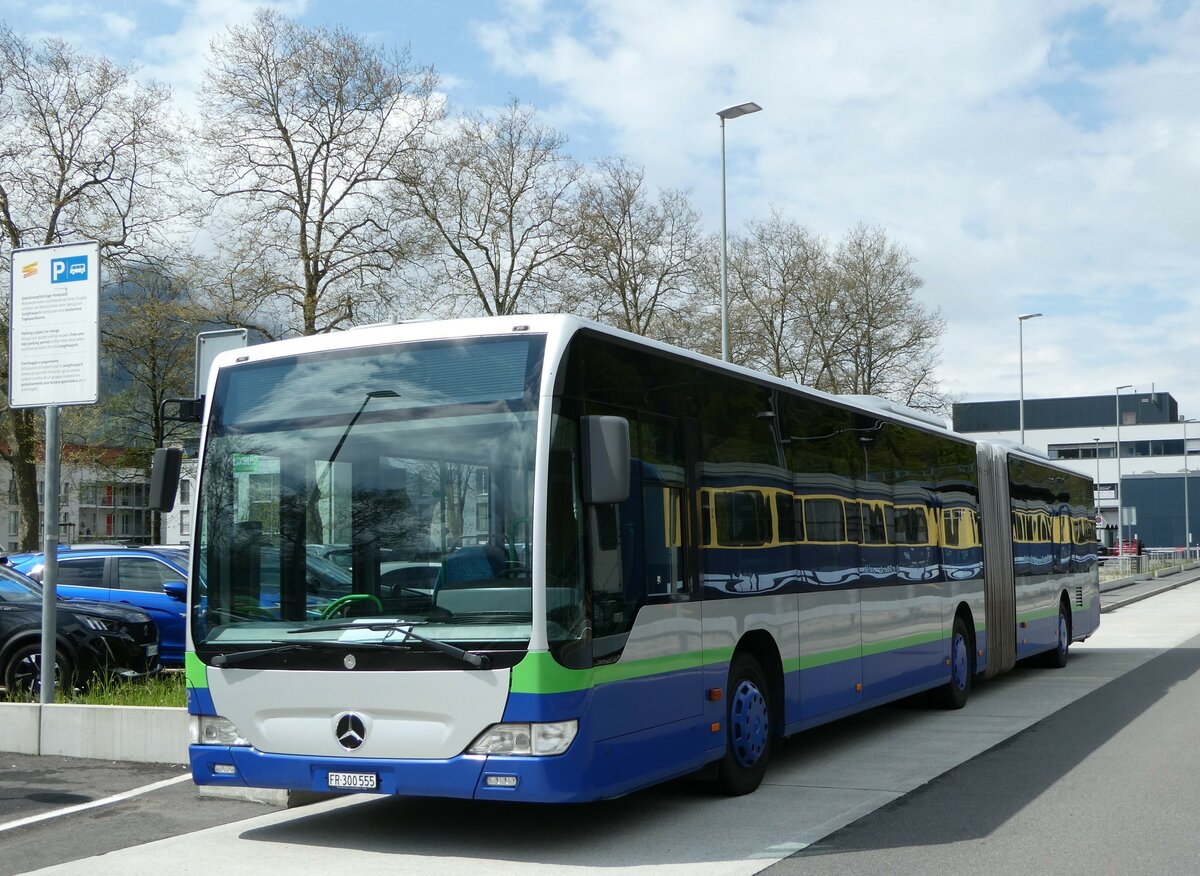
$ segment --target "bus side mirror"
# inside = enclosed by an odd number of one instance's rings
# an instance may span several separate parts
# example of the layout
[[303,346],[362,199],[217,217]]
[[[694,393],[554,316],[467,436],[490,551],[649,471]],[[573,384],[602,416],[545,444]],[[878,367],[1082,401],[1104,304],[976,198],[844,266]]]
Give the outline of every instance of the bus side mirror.
[[181,448],[157,448],[154,452],[149,493],[149,509],[167,513],[173,509],[181,471],[182,452]]
[[583,446],[583,498],[586,503],[599,505],[621,503],[629,497],[631,452],[630,447],[629,424],[625,418],[613,416],[586,416],[581,418]]

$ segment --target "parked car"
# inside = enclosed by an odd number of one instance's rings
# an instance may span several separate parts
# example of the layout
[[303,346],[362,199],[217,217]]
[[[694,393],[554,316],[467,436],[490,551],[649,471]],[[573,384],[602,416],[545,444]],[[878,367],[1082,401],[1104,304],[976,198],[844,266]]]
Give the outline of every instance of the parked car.
[[[158,630],[148,614],[134,607],[59,600],[56,613],[57,628],[56,685],[66,688],[86,683],[93,675],[104,674],[135,677],[155,672],[160,668]],[[43,594],[38,584],[6,565],[0,565],[0,680],[9,695],[18,690],[36,690],[39,683]]]
[[[187,552],[123,547],[81,545],[71,547],[61,546],[58,553],[57,593],[61,598],[134,606],[148,613],[158,628],[161,648],[160,658],[164,666],[183,665],[185,645]],[[44,554],[18,554],[9,558],[12,567],[38,581],[43,578],[45,563]]]

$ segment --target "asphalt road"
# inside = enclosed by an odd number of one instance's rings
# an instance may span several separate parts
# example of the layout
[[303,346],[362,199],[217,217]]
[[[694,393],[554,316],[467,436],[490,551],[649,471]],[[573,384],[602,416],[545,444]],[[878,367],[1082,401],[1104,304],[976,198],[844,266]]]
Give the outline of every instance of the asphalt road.
[[[356,873],[541,873],[650,872],[655,874],[846,873],[982,872],[1178,873],[1199,871],[1200,782],[1193,728],[1200,727],[1200,585],[1195,583],[1105,614],[1098,636],[1074,649],[1066,670],[1022,669],[980,685],[965,710],[948,713],[899,704],[802,734],[785,744],[760,791],[745,798],[721,799],[698,781],[680,781],[607,803],[570,807],[483,805],[469,802],[367,797],[335,800],[291,811],[198,796],[188,782],[173,783],[117,802],[71,812],[76,796],[97,799],[104,791],[171,781],[181,770],[83,762],[0,755],[0,875],[47,867],[53,873],[277,873],[306,870]],[[10,827],[31,810],[68,812],[50,820]]]
[[276,808],[253,803],[198,797],[186,767],[100,761],[64,757],[20,755],[0,752],[0,876],[9,876],[101,854],[218,825],[254,818]]

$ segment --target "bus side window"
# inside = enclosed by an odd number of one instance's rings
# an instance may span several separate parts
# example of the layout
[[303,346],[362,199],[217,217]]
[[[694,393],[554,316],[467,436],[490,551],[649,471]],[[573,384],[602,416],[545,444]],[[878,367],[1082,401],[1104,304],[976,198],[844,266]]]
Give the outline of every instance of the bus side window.
[[808,542],[838,543],[846,541],[846,532],[844,506],[840,499],[826,498],[804,498],[805,524]]
[[794,497],[788,493],[778,492],[775,496],[776,521],[778,542],[785,544],[797,542],[796,534],[795,505]]
[[645,516],[643,529],[644,549],[644,574],[647,596],[663,595],[680,592],[684,589],[683,570],[682,523],[683,488],[648,483],[644,488],[643,512]]
[[760,546],[770,541],[770,517],[764,495],[759,490],[734,490],[718,492],[715,497],[715,514],[719,544],[733,546]]
[[863,531],[862,520],[857,503],[853,501],[846,503],[845,511],[846,531],[846,540],[853,544],[861,544],[863,541]]
[[960,531],[959,532],[960,512],[956,509],[943,509],[942,542],[943,546],[956,548],[961,546]]
[[862,502],[863,535],[862,540],[863,544],[882,545],[888,544],[887,529],[885,524],[884,505],[880,502]]

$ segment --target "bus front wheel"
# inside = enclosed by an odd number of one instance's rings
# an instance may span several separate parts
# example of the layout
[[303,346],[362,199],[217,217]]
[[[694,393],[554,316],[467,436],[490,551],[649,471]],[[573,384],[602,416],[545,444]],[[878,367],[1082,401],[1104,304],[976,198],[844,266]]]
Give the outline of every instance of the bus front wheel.
[[727,743],[725,755],[719,763],[717,778],[718,788],[724,793],[735,796],[750,793],[760,785],[765,774],[771,751],[770,727],[771,719],[768,689],[763,672],[757,660],[748,654],[742,653],[735,656],[731,663],[726,693],[726,729]]

